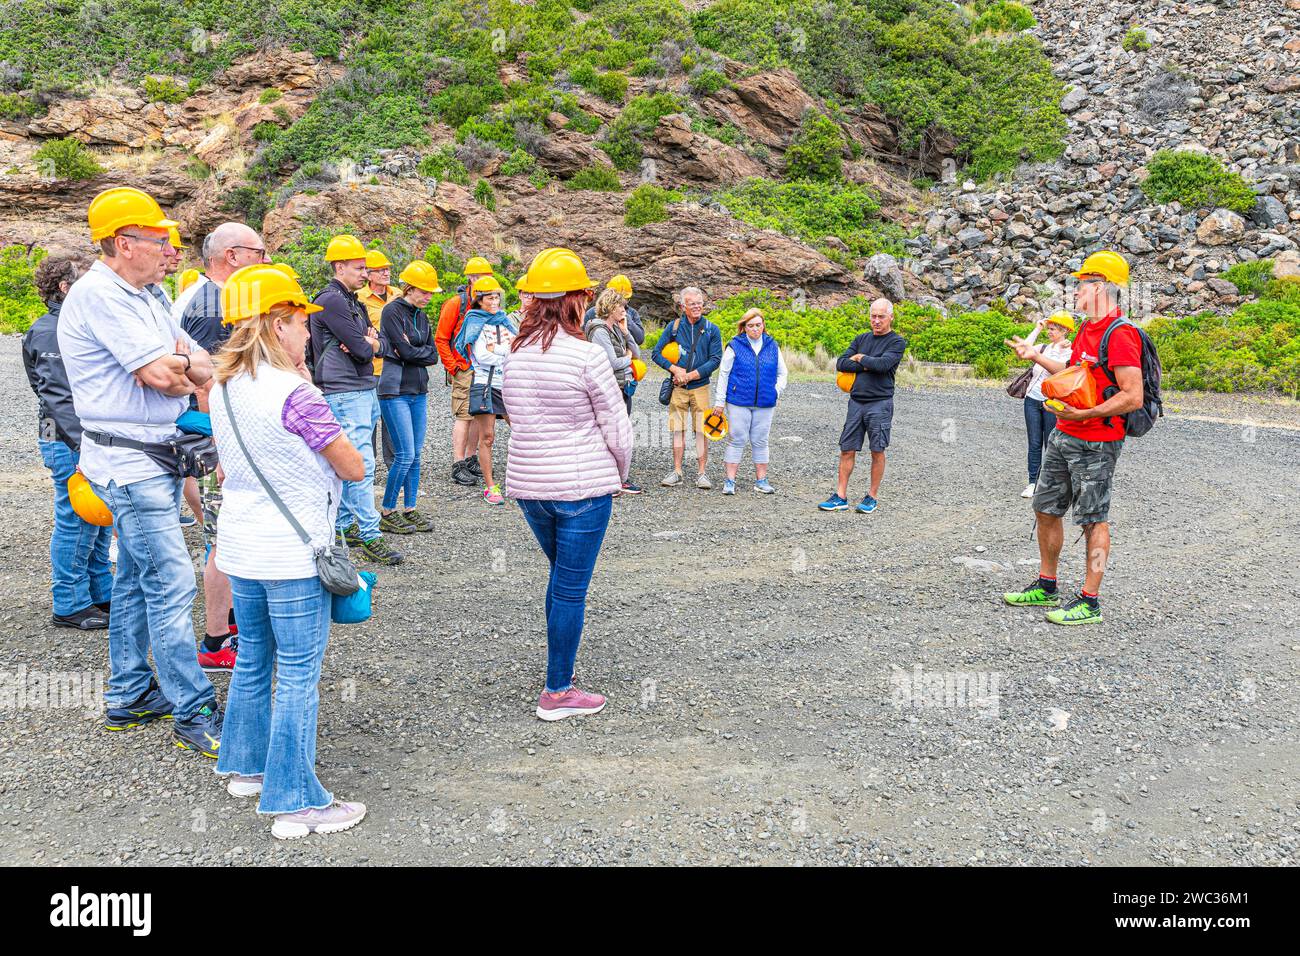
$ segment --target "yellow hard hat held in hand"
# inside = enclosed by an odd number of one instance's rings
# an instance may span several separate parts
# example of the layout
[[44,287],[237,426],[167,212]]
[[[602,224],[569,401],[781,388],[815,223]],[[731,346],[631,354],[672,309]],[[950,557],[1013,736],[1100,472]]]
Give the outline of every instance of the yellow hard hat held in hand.
[[704,432],[710,440],[717,441],[726,437],[728,433],[728,423],[725,412],[711,411],[704,417],[703,424]]
[[647,371],[647,366],[645,362],[638,358],[631,361],[631,370],[634,381],[638,382],[643,379]]
[[70,503],[75,513],[87,523],[103,527],[111,526],[113,522],[113,515],[102,499],[98,496],[82,473],[78,470],[66,480]]
[[677,364],[681,356],[681,352],[679,344],[675,341],[673,341],[664,346],[661,353],[664,358],[672,364]]
[[843,371],[839,371],[836,377],[836,383],[839,389],[846,393],[850,393],[856,378],[856,374],[851,372]]

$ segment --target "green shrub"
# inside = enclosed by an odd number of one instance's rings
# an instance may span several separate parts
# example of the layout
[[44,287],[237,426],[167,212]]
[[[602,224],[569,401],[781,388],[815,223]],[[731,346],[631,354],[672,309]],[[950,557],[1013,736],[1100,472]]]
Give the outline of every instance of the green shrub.
[[595,144],[608,155],[615,168],[625,171],[633,171],[639,166],[642,156],[642,141],[654,128],[663,116],[680,111],[683,105],[670,93],[661,92],[650,95],[645,94],[634,97],[610,126],[605,139]]
[[535,188],[540,190],[550,183],[551,178],[548,172],[545,168],[538,166],[529,176],[529,182]]
[[474,199],[478,204],[491,211],[495,211],[496,207],[496,198],[495,193],[490,183],[485,179],[479,179],[475,184],[473,192]]
[[432,153],[423,156],[417,167],[417,175],[464,185],[469,184],[469,174],[463,163],[455,157],[454,148],[448,145],[444,145]]
[[1260,391],[1284,394],[1294,398],[1300,395],[1300,301],[1263,300],[1242,305],[1230,317],[1205,313],[1183,318],[1154,318],[1146,327],[1157,347],[1163,367],[1163,381],[1166,388],[1206,390],[1218,392]]
[[1130,52],[1137,51],[1141,52],[1150,49],[1151,45],[1146,31],[1139,27],[1133,27],[1125,35],[1121,44],[1123,49]]
[[277,88],[272,87],[263,91],[258,100],[260,104],[265,105],[276,102],[282,98],[282,91]]
[[0,97],[0,120],[20,121],[36,115],[41,111],[41,107],[29,97],[16,93],[2,93]]
[[685,196],[677,190],[669,190],[650,184],[641,184],[625,199],[625,225],[635,228],[649,223],[665,221],[669,218],[667,208],[668,203],[681,201]]
[[617,173],[613,167],[599,164],[581,170],[564,183],[566,188],[576,190],[617,191],[622,189]]
[[712,69],[702,69],[692,74],[689,80],[690,90],[699,95],[709,95],[719,91],[728,85],[725,75],[720,71]]
[[80,141],[70,138],[47,140],[33,155],[33,161],[43,175],[50,175],[62,179],[80,180],[93,178],[104,171],[89,151]]
[[520,148],[515,150],[506,160],[499,169],[499,173],[504,176],[528,175],[536,168],[536,159],[524,149]]
[[842,153],[844,145],[844,137],[838,125],[824,114],[812,113],[805,117],[785,154],[786,174],[790,179],[808,179],[829,182],[836,182],[842,179]]
[[1162,204],[1176,202],[1188,208],[1208,208],[1223,207],[1244,215],[1252,211],[1256,203],[1256,197],[1248,183],[1238,174],[1226,170],[1220,162],[1212,156],[1190,151],[1163,150],[1156,153],[1147,164],[1148,175],[1141,188],[1151,201]]
[[241,215],[246,223],[256,229],[260,227],[272,204],[272,198],[268,189],[256,182],[247,182],[234,188],[227,194],[223,204],[224,209]]
[[0,250],[0,334],[23,333],[47,311],[34,285],[34,269],[46,256],[45,250],[36,246],[29,252],[25,247],[12,245]]
[[260,143],[268,143],[276,139],[279,135],[281,131],[279,126],[275,122],[269,121],[263,121],[256,124],[251,131],[251,136],[254,141]]
[[1293,276],[1270,280],[1262,293],[1262,298],[1269,301],[1275,301],[1300,306],[1300,277]]
[[513,125],[503,119],[486,120],[476,117],[471,117],[458,128],[455,141],[462,143],[471,135],[483,142],[490,142],[508,154],[518,147]]
[[880,219],[880,204],[875,194],[864,187],[851,184],[832,184],[805,180],[783,183],[754,178],[714,195],[735,217],[758,228],[773,229],[812,244],[826,253],[830,248],[824,240],[835,236],[847,245],[850,257],[865,257],[881,251],[901,253],[902,229]]
[[1030,29],[1036,25],[1036,21],[1029,9],[1020,3],[997,0],[997,2],[976,5],[983,9],[972,25],[972,32],[1014,33]]
[[1241,295],[1259,296],[1263,293],[1272,276],[1273,264],[1272,259],[1262,259],[1257,261],[1239,263],[1224,271],[1220,277],[1234,284]]
[[182,103],[187,97],[187,91],[178,86],[174,81],[169,78],[146,77],[143,84],[145,96],[149,101],[170,104]]

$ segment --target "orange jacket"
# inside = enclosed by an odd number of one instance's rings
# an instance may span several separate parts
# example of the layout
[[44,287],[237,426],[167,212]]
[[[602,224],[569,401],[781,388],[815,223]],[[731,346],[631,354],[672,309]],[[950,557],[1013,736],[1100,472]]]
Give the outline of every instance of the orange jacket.
[[463,369],[470,368],[466,359],[452,348],[452,342],[459,331],[463,320],[460,295],[458,294],[446,300],[441,306],[434,339],[438,354],[444,368],[449,375],[454,375]]

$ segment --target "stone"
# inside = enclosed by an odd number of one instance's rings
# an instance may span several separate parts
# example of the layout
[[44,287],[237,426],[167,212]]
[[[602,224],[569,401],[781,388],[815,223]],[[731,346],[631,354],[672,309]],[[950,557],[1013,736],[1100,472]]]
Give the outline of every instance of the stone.
[[1235,300],[1238,294],[1237,287],[1232,283],[1226,280],[1215,277],[1206,280],[1205,286],[1221,299],[1230,299]]
[[1024,240],[1032,239],[1035,235],[1033,227],[1026,223],[1013,221],[1008,222],[1004,230],[1004,236],[1007,241]]
[[742,151],[705,135],[692,131],[689,117],[684,114],[669,114],[660,119],[649,142],[644,146],[644,156],[655,163],[656,178],[676,184],[682,181],[702,185],[729,185],[751,177],[761,177],[767,172],[766,168]]
[[954,208],[963,216],[970,217],[978,215],[981,210],[981,204],[979,196],[973,193],[963,193],[958,195],[954,203]]
[[1232,244],[1241,240],[1245,233],[1246,226],[1245,221],[1240,215],[1227,209],[1219,208],[1208,215],[1197,228],[1196,233],[1197,238],[1202,244],[1214,246]]
[[1282,94],[1289,93],[1300,90],[1300,73],[1287,76],[1269,78],[1263,85],[1265,89],[1274,94]]
[[1100,145],[1096,140],[1091,138],[1072,143],[1066,150],[1067,158],[1080,165],[1095,165],[1100,159]]
[[1137,227],[1132,227],[1126,233],[1122,241],[1124,248],[1133,254],[1144,254],[1152,252],[1156,249]]
[[983,245],[988,239],[986,233],[979,229],[974,227],[968,227],[957,233],[956,238],[966,249],[973,249]]
[[864,268],[864,278],[881,289],[884,294],[893,301],[898,301],[904,298],[905,292],[903,275],[896,258],[888,253],[879,253],[869,258]]
[[1060,108],[1067,113],[1074,113],[1083,105],[1087,98],[1087,93],[1085,87],[1077,86],[1071,89],[1062,99],[1060,103]]
[[1286,224],[1289,219],[1285,205],[1272,195],[1259,196],[1257,204],[1251,215],[1251,219],[1257,224],[1266,228],[1275,228]]

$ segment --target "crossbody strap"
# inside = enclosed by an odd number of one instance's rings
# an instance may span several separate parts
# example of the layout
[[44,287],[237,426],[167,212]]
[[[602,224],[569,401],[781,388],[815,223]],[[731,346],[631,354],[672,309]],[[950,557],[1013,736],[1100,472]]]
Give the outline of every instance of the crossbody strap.
[[294,516],[271,486],[249,453],[231,409],[231,398],[228,384],[223,390],[223,404],[234,436],[249,466],[268,496],[286,519],[290,523],[305,545],[313,547],[310,536]]

